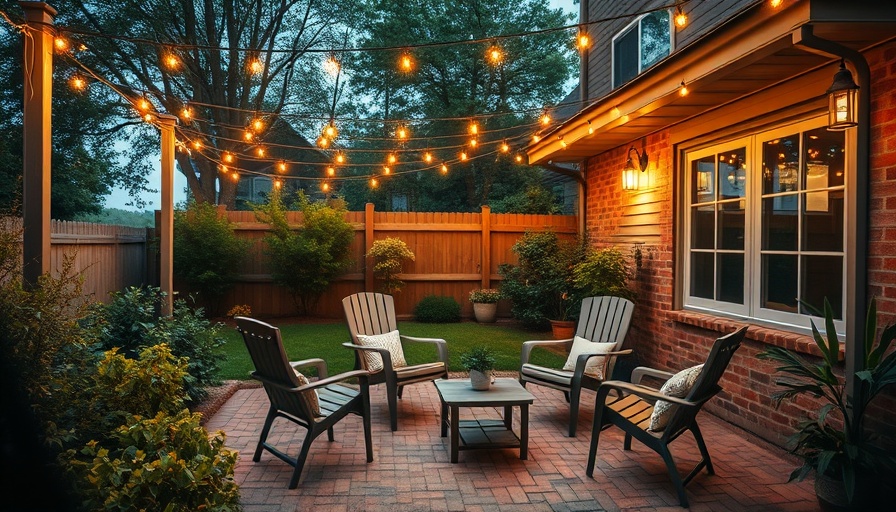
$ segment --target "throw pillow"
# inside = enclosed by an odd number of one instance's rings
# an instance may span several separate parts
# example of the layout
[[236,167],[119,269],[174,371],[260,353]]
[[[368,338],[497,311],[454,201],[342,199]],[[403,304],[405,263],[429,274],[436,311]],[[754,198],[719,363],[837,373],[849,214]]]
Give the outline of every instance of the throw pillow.
[[[367,346],[387,349],[390,353],[393,368],[408,366],[404,356],[398,329],[390,332],[378,335],[358,335],[359,344],[363,346]],[[369,351],[364,351],[364,355],[366,359],[367,365],[369,371],[380,371],[383,367],[382,358],[378,353]]]
[[[660,392],[665,395],[679,398],[683,398],[688,394],[702,371],[703,365],[702,364],[683,370],[674,375],[662,385]],[[664,430],[675,411],[676,405],[670,402],[659,400],[655,405],[650,420],[649,430],[657,432]]]
[[[616,342],[592,342],[579,336],[575,336],[571,350],[563,369],[569,371],[574,371],[578,356],[584,354],[594,354],[603,355],[614,350],[617,344]],[[599,380],[604,380],[604,367],[606,357],[594,357],[589,359],[586,365],[584,373]]]
[[[302,399],[315,417],[321,416],[319,402],[319,397],[316,390],[310,390],[308,391],[304,391],[300,393]],[[310,382],[307,377],[297,370],[298,369],[293,368],[295,374],[300,386],[308,385]]]

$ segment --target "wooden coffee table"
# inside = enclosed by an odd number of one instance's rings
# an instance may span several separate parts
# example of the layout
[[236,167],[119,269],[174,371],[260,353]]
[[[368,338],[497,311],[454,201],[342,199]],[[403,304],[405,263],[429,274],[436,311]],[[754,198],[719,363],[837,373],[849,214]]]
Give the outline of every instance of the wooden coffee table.
[[[441,437],[446,437],[450,427],[450,462],[457,463],[459,450],[491,448],[520,448],[520,459],[527,460],[528,436],[528,407],[534,402],[534,396],[515,379],[509,378],[499,378],[485,391],[473,390],[469,379],[443,379],[434,381],[441,400]],[[459,420],[459,407],[504,407],[504,419],[488,420]],[[512,410],[514,406],[519,406],[521,415],[519,436],[512,430]]]

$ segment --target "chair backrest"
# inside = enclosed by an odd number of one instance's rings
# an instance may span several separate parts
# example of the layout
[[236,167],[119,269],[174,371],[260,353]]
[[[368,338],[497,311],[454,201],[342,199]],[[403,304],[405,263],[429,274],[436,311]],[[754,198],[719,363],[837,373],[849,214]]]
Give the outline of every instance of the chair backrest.
[[613,341],[617,342],[617,351],[624,348],[624,343],[631,321],[634,305],[631,301],[624,298],[612,296],[596,296],[583,299],[576,331],[576,335],[594,342],[606,342]]
[[[738,330],[721,337],[715,341],[698,377],[685,399],[689,401],[696,402],[707,400],[722,390],[718,383],[728,366],[735,352],[740,346],[745,336],[748,326],[743,326]],[[671,418],[665,432],[667,434],[672,434],[687,427],[694,419],[699,411],[694,408],[685,408],[679,407]]]
[[289,393],[274,384],[288,388],[294,388],[300,385],[283,347],[281,336],[279,329],[266,323],[246,317],[235,317],[238,331],[241,333],[255,368],[251,375],[262,382],[272,404],[275,408],[289,412],[300,417],[306,416],[298,395],[294,393]]
[[383,334],[397,329],[397,323],[393,296],[380,293],[364,292],[355,294],[345,297],[342,302],[346,320],[354,344],[358,344],[357,335],[374,335]]

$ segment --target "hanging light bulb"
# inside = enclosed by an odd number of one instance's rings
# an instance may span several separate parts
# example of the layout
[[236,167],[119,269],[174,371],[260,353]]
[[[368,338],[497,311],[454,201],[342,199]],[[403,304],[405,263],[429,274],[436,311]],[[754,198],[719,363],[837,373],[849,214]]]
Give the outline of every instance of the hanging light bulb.
[[330,166],[331,167],[327,167],[327,175],[331,177],[335,176],[336,171],[334,167]]
[[395,164],[397,161],[397,157],[395,154],[391,153],[387,156],[387,161],[391,166],[391,164]]
[[246,142],[250,142],[254,139],[254,134],[249,130],[245,130],[243,134],[243,137]]
[[687,24],[688,20],[687,16],[684,12],[682,8],[682,4],[679,3],[676,7],[676,12],[674,18],[675,23],[679,28],[683,28]]
[[460,160],[462,161],[466,161],[468,158],[468,156],[466,152],[461,152],[460,155]]
[[494,44],[487,49],[486,56],[488,61],[494,65],[498,65],[503,61],[504,57],[504,52],[502,48],[496,44]]
[[153,119],[153,115],[150,113],[148,112],[143,115],[143,120],[146,122],[151,122]]
[[281,189],[282,185],[282,184],[281,180],[274,180],[274,185],[277,190]]
[[448,167],[447,165],[443,163],[440,168],[441,173],[443,174],[447,174],[448,172]]
[[323,182],[321,185],[321,190],[325,192],[329,191],[330,187],[329,183],[327,182]]
[[184,106],[182,110],[181,111],[181,118],[185,121],[191,121],[193,117],[193,113],[192,109],[188,106]]
[[590,38],[587,32],[583,31],[578,32],[576,39],[576,45],[579,50],[583,50],[587,49],[590,45]]
[[679,91],[679,95],[682,97],[689,95],[689,91],[684,80],[682,80],[680,84]]
[[252,120],[251,125],[252,129],[257,133],[263,131],[264,127],[265,127],[264,122],[261,118],[256,118]]
[[378,181],[377,179],[372,177],[370,180],[370,187],[372,188],[376,188],[378,185]]
[[226,163],[232,163],[234,160],[234,156],[233,154],[229,152],[225,152],[222,156],[222,160]]
[[231,176],[234,181],[239,181],[239,173],[235,172],[234,172],[230,174],[232,175]]
[[429,152],[425,152],[423,156],[423,158],[424,162],[429,163],[431,163],[433,159],[433,157],[431,153]]
[[476,148],[478,144],[478,140],[475,138],[471,138],[469,142],[470,147],[472,148]]
[[317,145],[322,148],[326,148],[330,145],[330,140],[326,137],[322,135],[322,136],[317,139]]
[[335,160],[337,164],[341,164],[345,163],[346,159],[345,155],[344,154],[340,152],[335,155]]
[[517,153],[515,156],[515,159],[517,163],[522,163],[523,161],[523,157],[521,154]]
[[532,138],[533,142],[536,143],[540,141],[541,139],[541,138],[538,134],[534,134]]
[[545,113],[540,117],[540,121],[543,126],[546,126],[550,124],[551,120],[551,118],[549,114]]
[[341,64],[335,54],[331,53],[325,60],[323,63],[323,68],[330,76],[336,77],[339,73],[341,69]]
[[220,165],[219,167],[219,171],[224,174],[227,174],[229,171],[228,167],[225,165]]
[[469,130],[470,134],[474,135],[478,135],[479,129],[478,125],[475,121],[471,121],[470,125],[469,126]]
[[383,169],[383,174],[386,175],[390,175],[391,173],[391,168],[387,166],[384,166]]
[[198,151],[202,149],[203,145],[201,141],[197,139],[198,140],[194,140],[192,143],[193,148]]
[[594,133],[594,128],[590,119],[587,122],[588,127],[588,131],[589,135],[590,135]]
[[163,62],[166,68],[171,71],[175,71],[179,70],[181,66],[181,62],[179,58],[176,54],[172,53],[168,53],[163,56]]
[[138,110],[142,111],[146,111],[150,109],[153,105],[144,97],[143,97],[138,100],[137,105]]
[[409,137],[409,131],[407,127],[403,126],[399,126],[396,131],[396,137],[401,140],[407,140]]
[[70,47],[70,43],[65,37],[58,36],[54,38],[54,46],[59,53],[68,51]]
[[258,146],[256,149],[256,153],[258,157],[262,157],[263,158],[265,156],[266,152],[265,148],[262,146]]
[[256,57],[252,57],[247,63],[247,68],[251,74],[260,74],[264,69],[264,65],[260,59]]
[[413,71],[414,67],[414,61],[410,53],[406,52],[400,56],[398,66],[401,71],[407,73]]
[[285,162],[283,161],[279,161],[277,164],[277,168],[279,172],[284,173],[282,172],[286,172],[287,168],[287,166]]
[[505,142],[507,141],[504,141],[501,143],[500,150],[503,153],[508,153],[510,149],[510,146]]
[[69,83],[72,89],[76,91],[84,91],[87,86],[87,82],[85,78],[79,74],[75,73],[70,77]]
[[328,124],[324,127],[323,132],[323,136],[332,140],[337,137],[339,132],[335,124],[335,120],[331,119]]

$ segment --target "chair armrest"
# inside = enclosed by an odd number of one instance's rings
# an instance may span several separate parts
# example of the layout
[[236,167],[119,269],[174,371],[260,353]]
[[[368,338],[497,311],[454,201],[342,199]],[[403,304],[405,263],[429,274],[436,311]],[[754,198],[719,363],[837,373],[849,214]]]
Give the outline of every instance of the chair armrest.
[[632,371],[631,382],[635,384],[640,384],[641,380],[644,376],[648,376],[663,380],[667,380],[675,374],[664,371],[647,367],[637,367]]
[[[383,370],[388,373],[393,371],[393,365],[391,359],[391,354],[388,349],[384,348],[367,346],[356,345],[348,342],[341,344],[346,347],[354,350],[370,352],[376,352],[380,355],[383,362]],[[367,371],[365,370],[357,370],[360,371]],[[371,373],[377,373],[376,371]]]
[[323,379],[316,380],[306,385],[296,387],[286,386],[281,383],[253,374],[254,378],[267,385],[278,388],[286,392],[295,393],[317,389],[332,384],[337,383],[356,378],[362,383],[362,387],[366,387],[369,372],[362,370],[355,370],[339,374]]
[[709,397],[699,401],[689,401],[684,399],[666,395],[652,388],[622,381],[605,381],[600,385],[595,405],[596,407],[603,404],[603,402],[610,390],[622,391],[653,402],[658,400],[662,400],[686,407],[700,407]]
[[535,340],[527,341],[522,344],[521,357],[521,366],[528,363],[532,349],[538,346],[567,346],[573,340],[571,339],[557,340]]
[[417,343],[427,343],[436,345],[440,361],[444,362],[447,368],[448,364],[447,343],[444,339],[436,338],[427,338],[406,336],[404,335],[399,335],[401,340]]
[[317,378],[322,379],[327,378],[328,375],[326,362],[322,359],[318,358],[314,358],[297,361],[290,361],[289,363],[296,371],[306,367],[313,366],[317,369]]

